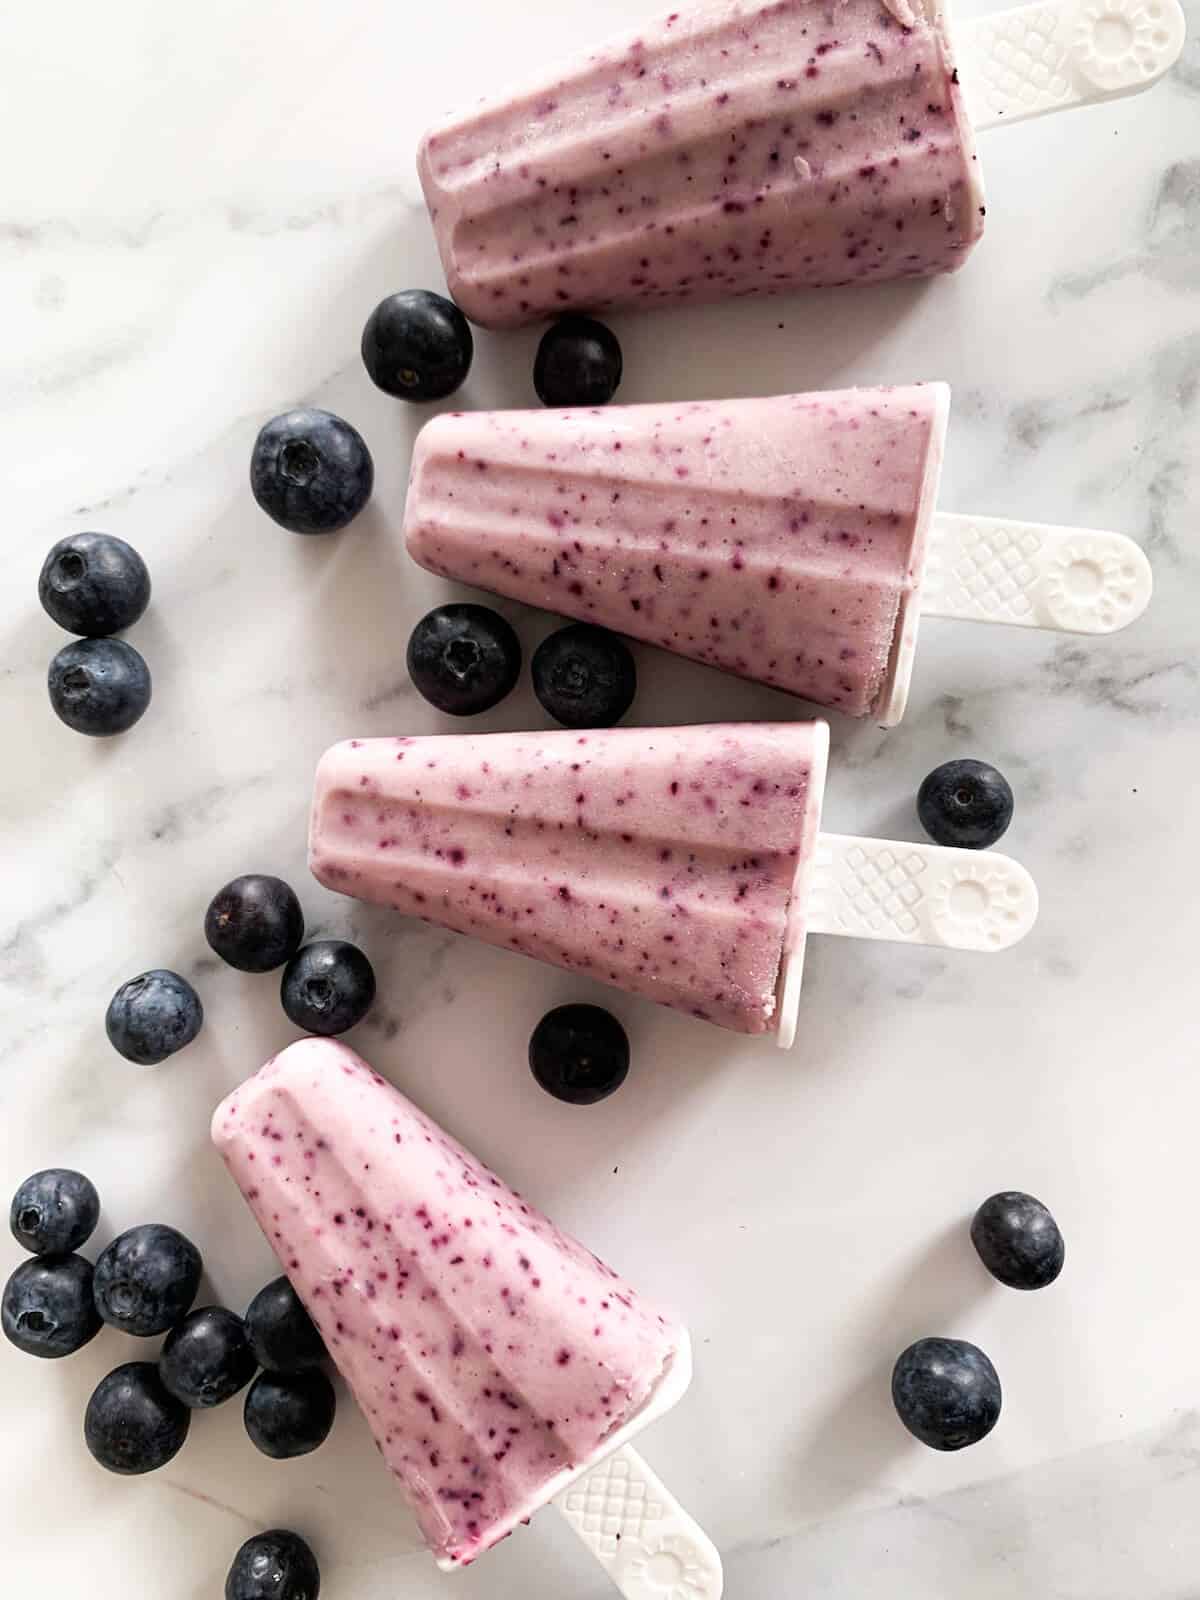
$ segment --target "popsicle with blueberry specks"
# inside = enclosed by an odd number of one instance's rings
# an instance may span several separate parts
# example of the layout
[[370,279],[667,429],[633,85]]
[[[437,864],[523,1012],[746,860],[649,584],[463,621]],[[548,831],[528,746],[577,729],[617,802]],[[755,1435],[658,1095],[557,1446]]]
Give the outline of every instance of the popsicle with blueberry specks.
[[[690,1347],[684,1329],[514,1192],[345,1045],[312,1037],[289,1046],[225,1099],[213,1117],[212,1139],[327,1344],[441,1567],[466,1566],[553,1499],[629,1600],[654,1593],[646,1568],[662,1545],[687,1549],[702,1600],[720,1600],[722,1568],[715,1549],[627,1443],[680,1399],[690,1379]],[[633,1490],[629,1513],[597,1531],[587,1504],[615,1473]],[[661,1518],[643,1527],[634,1512],[646,1494],[662,1507]]]
[[772,1035],[786,1047],[795,1037],[806,935],[815,932],[992,951],[1014,944],[1036,918],[1037,892],[1025,869],[1001,854],[840,836],[819,831],[830,734],[818,722],[346,740],[327,751],[317,769],[310,833],[310,866],[323,885],[593,978],[737,1032]]

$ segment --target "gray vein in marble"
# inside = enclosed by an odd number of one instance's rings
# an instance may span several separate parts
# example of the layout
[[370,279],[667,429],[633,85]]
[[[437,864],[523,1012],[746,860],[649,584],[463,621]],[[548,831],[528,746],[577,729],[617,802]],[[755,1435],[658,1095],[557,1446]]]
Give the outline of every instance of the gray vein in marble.
[[1061,275],[1051,283],[1048,298],[1051,304],[1084,298],[1101,288],[1130,275],[1143,275],[1171,289],[1190,290],[1200,286],[1200,160],[1185,160],[1170,164],[1162,173],[1144,221],[1142,249],[1079,272]]

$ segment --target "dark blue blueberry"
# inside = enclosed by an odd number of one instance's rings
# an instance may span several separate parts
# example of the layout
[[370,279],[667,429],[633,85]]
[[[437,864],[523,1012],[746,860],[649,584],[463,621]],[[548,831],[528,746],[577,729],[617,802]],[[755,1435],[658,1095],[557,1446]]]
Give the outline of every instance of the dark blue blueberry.
[[954,1451],[979,1442],[993,1429],[1000,1415],[1002,1399],[1000,1380],[990,1360],[979,1348],[965,1341],[933,1337],[916,1341],[899,1356],[892,1374],[892,1397],[897,1413],[907,1429],[921,1442],[939,1451]]
[[253,450],[250,473],[251,488],[258,505],[280,526],[297,534],[325,534],[344,528],[366,505],[372,492],[374,475],[371,455],[361,435],[349,423],[329,412],[312,408],[289,411],[269,421],[260,431]]
[[10,1227],[14,1237],[23,1248],[37,1255],[66,1255],[78,1249],[92,1234],[99,1218],[100,1202],[96,1189],[85,1175],[71,1169],[47,1169],[33,1174],[20,1185],[10,1206]]
[[572,315],[563,317],[549,328],[540,341],[534,365],[534,387],[543,404],[553,407],[600,406],[612,400],[620,383],[623,365],[620,345],[610,328],[590,318]]
[[151,595],[150,577],[141,556],[125,541],[104,533],[84,532],[62,539],[51,548],[39,576],[39,598],[48,615],[68,632],[89,637],[105,637],[129,627],[143,615]]
[[1000,1282],[1013,1289],[1034,1290],[1048,1286],[1058,1277],[1064,1264],[1065,1248],[1063,1237],[1051,1213],[1039,1200],[1024,1192],[1004,1191],[993,1195],[980,1206],[971,1224],[971,1239],[985,1267]]
[[549,1011],[539,1022],[530,1039],[529,1060],[534,1077],[542,1088],[562,1101],[578,1105],[594,1104],[612,1094],[626,1079],[630,1062],[629,1040],[620,1022],[607,1010],[590,1004],[568,1004]]
[[371,380],[387,394],[414,401],[429,401],[443,398],[458,389],[467,377],[475,351],[468,321],[451,300],[427,290],[410,290],[391,295],[379,303],[365,325],[361,342],[361,355]]
[[212,1408],[231,1398],[254,1377],[258,1364],[248,1340],[244,1323],[236,1314],[222,1307],[206,1307],[192,1312],[168,1335],[159,1359],[159,1373],[166,1390],[190,1409]]
[[70,1355],[91,1341],[102,1325],[93,1300],[93,1268],[89,1262],[76,1254],[57,1258],[37,1258],[23,1262],[12,1274],[4,1290],[0,1315],[4,1334],[16,1347],[27,1354],[53,1359]]
[[631,652],[621,639],[604,629],[579,622],[560,629],[543,640],[533,656],[531,667],[534,691],[543,707],[558,723],[571,728],[597,728],[613,726],[629,710],[637,690],[637,671]]
[[48,670],[48,686],[51,705],[58,718],[75,731],[94,737],[109,737],[126,731],[139,721],[151,702],[152,684],[148,667],[138,651],[121,639],[101,638],[78,640],[64,647],[53,659]]
[[244,1411],[245,1426],[250,1439],[262,1453],[276,1459],[286,1459],[310,1453],[325,1441],[333,1424],[336,1406],[335,1394],[329,1379],[319,1369],[295,1374],[261,1373],[247,1393]]
[[944,763],[928,775],[920,786],[917,803],[919,820],[930,837],[939,845],[979,850],[994,844],[1006,831],[1012,819],[1014,806],[1013,793],[1007,781],[999,771],[987,763],[972,759],[960,759]]
[[99,1464],[115,1474],[136,1475],[156,1470],[174,1457],[185,1442],[190,1424],[190,1411],[167,1392],[153,1363],[126,1363],[103,1378],[90,1398],[85,1415],[84,1434],[88,1449]]
[[248,1337],[259,1364],[267,1370],[280,1373],[294,1373],[318,1366],[326,1359],[327,1353],[321,1336],[288,1279],[283,1275],[267,1285],[255,1296],[246,1313],[245,1324]]
[[205,918],[205,935],[212,950],[232,967],[251,973],[263,973],[279,967],[297,951],[304,936],[304,916],[298,899],[289,885],[275,876],[249,873],[229,882],[212,900]]
[[239,1550],[227,1577],[224,1592],[225,1600],[318,1600],[320,1589],[320,1572],[312,1550],[300,1536],[290,1531],[275,1529],[250,1537]]
[[286,966],[281,983],[281,999],[285,1012],[294,1024],[310,1033],[328,1036],[341,1034],[363,1019],[375,999],[376,981],[369,959],[355,945],[339,940],[321,940],[302,947]]
[[194,989],[184,978],[166,969],[153,969],[127,981],[114,994],[106,1013],[106,1030],[113,1047],[126,1059],[142,1065],[157,1064],[183,1048],[196,1037],[203,1023],[203,1007]]
[[97,1309],[104,1321],[130,1335],[147,1337],[166,1332],[182,1321],[195,1300],[202,1269],[202,1257],[194,1245],[175,1229],[158,1223],[137,1226],[118,1236],[101,1254],[95,1266],[94,1292]]
[[517,635],[505,619],[491,609],[471,603],[452,603],[430,611],[414,628],[407,649],[407,665],[411,681],[425,699],[441,711],[457,716],[473,715],[493,708],[511,692],[521,672],[521,648]]

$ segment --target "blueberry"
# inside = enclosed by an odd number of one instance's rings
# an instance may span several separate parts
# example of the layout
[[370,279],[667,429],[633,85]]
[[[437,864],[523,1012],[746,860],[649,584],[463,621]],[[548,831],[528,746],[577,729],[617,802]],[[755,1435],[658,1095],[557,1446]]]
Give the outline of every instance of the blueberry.
[[84,1434],[87,1447],[99,1464],[115,1474],[136,1475],[155,1470],[173,1459],[186,1440],[190,1424],[190,1411],[166,1390],[153,1363],[126,1363],[103,1378],[89,1400],[85,1416]]
[[233,967],[246,972],[263,973],[279,967],[295,953],[304,937],[304,916],[298,899],[289,885],[275,876],[249,873],[229,882],[212,900],[205,918],[205,937],[215,953]]
[[95,1266],[94,1292],[97,1309],[104,1321],[124,1332],[139,1337],[149,1337],[170,1330],[184,1318],[195,1299],[202,1270],[202,1257],[194,1245],[178,1231],[163,1224],[144,1224],[119,1235],[101,1254]]
[[1013,1289],[1032,1290],[1046,1287],[1057,1278],[1064,1264],[1065,1247],[1062,1235],[1050,1211],[1032,1195],[1016,1191],[995,1193],[980,1206],[971,1224],[971,1240],[985,1267],[1000,1282]]
[[153,969],[127,981],[114,994],[106,1013],[106,1030],[113,1047],[126,1059],[141,1065],[157,1064],[182,1049],[196,1037],[203,1023],[203,1007],[194,989],[184,978],[169,970]]
[[10,1206],[10,1228],[14,1237],[23,1248],[37,1255],[66,1255],[78,1249],[92,1235],[99,1217],[100,1203],[96,1189],[85,1175],[70,1169],[47,1169],[33,1174],[20,1185]]
[[326,411],[310,408],[290,411],[272,419],[260,430],[253,450],[250,472],[251,489],[259,506],[279,525],[297,534],[326,534],[343,528],[366,506],[373,488],[374,470],[370,453],[359,432],[344,420]]
[[258,1364],[250,1345],[242,1319],[226,1308],[211,1306],[191,1312],[168,1336],[159,1359],[159,1373],[166,1390],[190,1409],[206,1409],[219,1405],[233,1396],[254,1377]]
[[294,1373],[321,1365],[327,1354],[322,1338],[288,1279],[282,1275],[267,1285],[255,1296],[246,1313],[245,1324],[248,1337],[259,1364],[268,1370],[281,1373]]
[[93,1268],[89,1262],[76,1254],[57,1258],[37,1258],[25,1261],[15,1270],[4,1289],[0,1318],[5,1336],[24,1353],[51,1359],[67,1356],[82,1348],[95,1336],[102,1324],[93,1300]]
[[227,1577],[224,1592],[225,1600],[318,1600],[320,1589],[320,1572],[312,1551],[304,1539],[290,1531],[275,1529],[250,1537],[239,1550]]
[[563,317],[549,328],[540,341],[534,365],[534,387],[543,404],[554,407],[603,406],[613,398],[622,377],[622,352],[616,337],[608,327],[590,318],[572,315]]
[[262,1453],[276,1459],[286,1459],[310,1453],[324,1442],[333,1424],[336,1405],[334,1390],[324,1372],[315,1370],[296,1374],[261,1373],[247,1393],[244,1411],[245,1426],[250,1439]]
[[148,667],[139,652],[123,640],[103,638],[78,640],[64,647],[53,659],[48,670],[48,690],[53,711],[72,730],[93,737],[109,737],[126,731],[139,721],[151,702],[152,684]]
[[921,784],[917,801],[918,817],[925,830],[937,844],[978,850],[991,845],[1001,838],[1012,820],[1014,805],[1013,793],[1007,781],[999,771],[985,762],[971,759],[960,759],[944,763],[929,774]]
[[486,607],[469,603],[452,603],[430,611],[414,628],[408,644],[407,665],[411,680],[421,695],[438,709],[455,716],[469,716],[489,710],[511,693],[521,669],[521,648],[516,633],[503,617]]
[[979,1442],[993,1429],[1001,1413],[1001,1384],[991,1361],[979,1348],[965,1341],[934,1337],[917,1340],[898,1357],[892,1376],[892,1399],[902,1423],[919,1441],[939,1451],[954,1451]]
[[593,625],[578,623],[560,629],[543,640],[532,658],[532,677],[535,694],[545,710],[559,723],[569,728],[597,728],[613,726],[627,712],[636,694],[637,678],[633,656],[621,638]]
[[620,1022],[607,1010],[590,1004],[568,1004],[549,1011],[539,1022],[529,1041],[529,1065],[538,1084],[554,1097],[575,1105],[595,1104],[619,1088],[629,1072],[630,1054],[628,1038]]
[[362,334],[361,354],[369,376],[378,387],[390,395],[414,401],[428,401],[442,398],[456,391],[466,379],[474,355],[473,337],[467,320],[452,301],[428,290],[408,290],[386,297],[370,315]]
[[67,632],[88,637],[105,637],[133,625],[144,613],[151,595],[150,577],[141,556],[125,541],[104,533],[84,532],[59,540],[48,553],[39,578],[39,598],[48,615]]
[[376,980],[369,960],[355,945],[339,940],[320,940],[303,947],[290,961],[284,971],[281,986],[281,999],[285,1012],[294,1024],[310,1033],[330,1036],[343,1033],[360,1021],[370,1009],[376,994]]

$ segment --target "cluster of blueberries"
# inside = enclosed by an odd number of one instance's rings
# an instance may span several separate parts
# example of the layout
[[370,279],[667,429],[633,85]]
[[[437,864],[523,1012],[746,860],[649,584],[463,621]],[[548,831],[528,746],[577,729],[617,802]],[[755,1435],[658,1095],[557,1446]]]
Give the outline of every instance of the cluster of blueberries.
[[[215,1408],[245,1388],[244,1418],[247,1435],[263,1454],[279,1460],[307,1454],[326,1440],[335,1418],[335,1393],[323,1366],[327,1358],[323,1340],[285,1276],[257,1293],[243,1318],[220,1305],[192,1309],[200,1284],[203,1258],[194,1244],[174,1228],[156,1222],[131,1228],[111,1241],[93,1264],[78,1253],[98,1224],[101,1203],[95,1186],[78,1171],[59,1168],[35,1172],[20,1185],[10,1206],[10,1231],[31,1256],[10,1275],[0,1302],[0,1318],[5,1336],[24,1353],[55,1360],[77,1352],[107,1324],[138,1339],[167,1335],[156,1361],[126,1362],[101,1379],[88,1402],[84,1422],[85,1444],[99,1465],[116,1474],[139,1475],[162,1467],[178,1453],[187,1438],[193,1411]],[[232,1565],[225,1600],[316,1600],[320,1579],[313,1553],[298,1535],[276,1529],[246,1542]]]
[[[305,924],[300,902],[287,882],[267,874],[246,874],[225,885],[209,904],[204,932],[211,949],[229,965],[247,973],[265,973],[284,966],[280,990],[283,1009],[294,1024],[310,1033],[330,1036],[342,1033],[363,1019],[375,999],[376,979],[368,958],[356,945],[334,938],[303,943]],[[114,994],[105,1017],[109,1040],[123,1057],[141,1065],[158,1064],[191,1042],[201,1029],[204,1013],[200,998],[190,983],[175,971],[155,968],[125,982]]]
[[[1001,1415],[1002,1391],[997,1371],[986,1353],[968,1341],[929,1336],[916,1341],[901,1353],[894,1366],[891,1385],[893,1403],[903,1424],[919,1441],[939,1451],[954,1451],[976,1443],[989,1434]],[[1064,1238],[1048,1208],[1033,1196],[1016,1190],[993,1194],[974,1214],[969,1237],[984,1266],[1000,1283],[1023,1292],[1043,1288],[1056,1281],[1065,1260]]]

